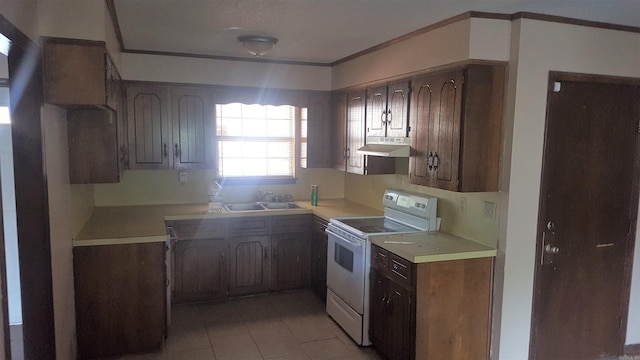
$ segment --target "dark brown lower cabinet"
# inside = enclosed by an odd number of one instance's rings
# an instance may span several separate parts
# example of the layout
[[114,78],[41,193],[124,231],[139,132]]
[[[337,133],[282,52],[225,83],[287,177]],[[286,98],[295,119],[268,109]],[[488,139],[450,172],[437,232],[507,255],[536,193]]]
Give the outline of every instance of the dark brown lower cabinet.
[[170,234],[175,237],[172,250],[173,254],[173,295],[172,299],[173,303],[216,300],[231,296],[305,288],[309,286],[310,269],[310,236],[311,214],[298,215],[266,216],[240,216],[227,219],[177,220],[166,222]]
[[264,292],[269,290],[270,280],[270,270],[269,261],[270,255],[269,248],[269,235],[254,235],[252,236],[243,236],[233,237],[229,239],[230,254],[229,289],[229,295],[237,295]]
[[90,359],[107,357],[139,352],[147,352],[159,349],[163,344],[166,334],[166,279],[165,242],[74,247],[74,274],[76,319],[78,354],[78,359]]
[[223,298],[227,295],[228,287],[228,254],[229,250],[227,241],[223,238],[211,239],[183,240],[176,242],[174,246],[175,271],[174,280],[175,284],[174,293],[174,302],[182,302],[213,300]]
[[328,237],[325,232],[327,225],[327,221],[314,215],[311,235],[310,274],[310,287],[318,297],[326,302],[327,257],[327,249]]
[[373,244],[372,249],[372,259],[370,301],[370,338],[374,347],[389,359],[407,360],[460,359],[489,359],[491,296],[493,269],[493,258],[483,258],[434,262],[414,264]]
[[278,234],[271,235],[272,256],[271,260],[272,268],[272,279],[271,290],[279,291],[304,288],[308,286],[309,282],[309,235],[307,231],[300,233]]

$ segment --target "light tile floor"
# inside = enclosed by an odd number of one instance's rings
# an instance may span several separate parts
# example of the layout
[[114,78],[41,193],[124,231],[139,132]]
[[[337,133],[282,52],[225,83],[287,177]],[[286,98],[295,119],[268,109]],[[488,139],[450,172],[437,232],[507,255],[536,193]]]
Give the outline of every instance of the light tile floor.
[[120,360],[249,360],[276,359],[280,360],[371,359],[383,359],[372,347],[360,347],[326,314],[323,303],[310,290],[237,299],[216,303],[180,305],[172,307],[172,323],[166,345],[161,352],[124,357]]

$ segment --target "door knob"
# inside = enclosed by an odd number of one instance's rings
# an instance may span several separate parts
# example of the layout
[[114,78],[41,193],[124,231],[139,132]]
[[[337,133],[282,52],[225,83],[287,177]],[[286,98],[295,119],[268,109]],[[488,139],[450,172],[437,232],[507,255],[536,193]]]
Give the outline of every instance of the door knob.
[[545,247],[545,252],[548,253],[553,254],[557,254],[559,252],[559,248],[557,246],[553,246],[549,244],[548,243]]

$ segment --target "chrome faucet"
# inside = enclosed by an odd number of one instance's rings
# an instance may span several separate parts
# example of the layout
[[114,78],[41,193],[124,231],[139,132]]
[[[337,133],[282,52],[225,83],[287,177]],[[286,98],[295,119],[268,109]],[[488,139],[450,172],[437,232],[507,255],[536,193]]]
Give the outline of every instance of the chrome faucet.
[[262,202],[266,201],[266,197],[273,194],[269,191],[265,191],[261,189],[259,190],[258,191],[257,200],[258,202]]

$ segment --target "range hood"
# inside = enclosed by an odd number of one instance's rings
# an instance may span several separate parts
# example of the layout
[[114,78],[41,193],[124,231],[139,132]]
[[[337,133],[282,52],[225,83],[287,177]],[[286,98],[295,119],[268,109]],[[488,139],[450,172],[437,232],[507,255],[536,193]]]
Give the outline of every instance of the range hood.
[[368,155],[384,157],[409,157],[410,153],[410,137],[382,137],[372,136],[366,138],[366,145],[358,149],[357,148],[357,153],[363,155]]

